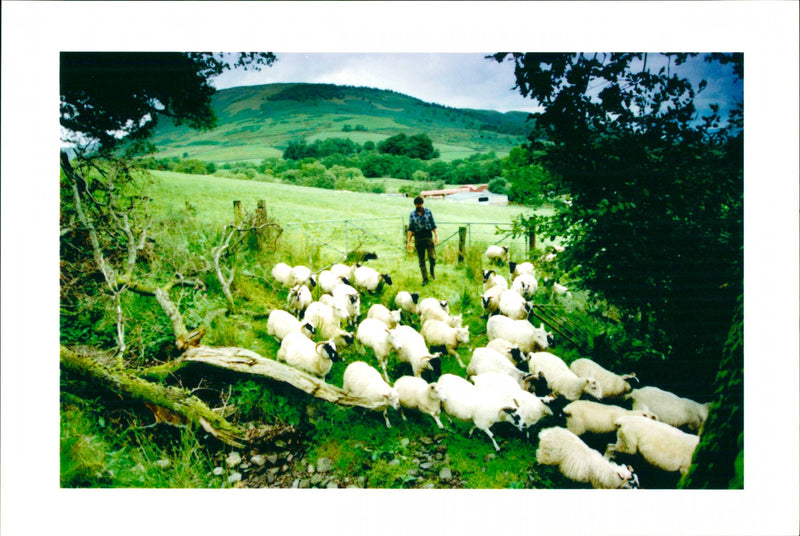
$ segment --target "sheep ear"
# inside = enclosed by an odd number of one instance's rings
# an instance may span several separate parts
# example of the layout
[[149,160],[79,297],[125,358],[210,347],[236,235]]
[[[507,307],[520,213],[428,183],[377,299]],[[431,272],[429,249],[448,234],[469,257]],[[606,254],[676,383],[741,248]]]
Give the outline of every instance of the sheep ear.
[[520,407],[518,400],[515,398],[511,400],[514,402],[514,403],[517,409],[518,408]]

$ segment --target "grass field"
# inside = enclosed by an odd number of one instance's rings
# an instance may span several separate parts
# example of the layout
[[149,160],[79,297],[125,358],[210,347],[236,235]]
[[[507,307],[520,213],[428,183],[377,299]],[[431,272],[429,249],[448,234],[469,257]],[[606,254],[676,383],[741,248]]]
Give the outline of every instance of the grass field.
[[[259,200],[265,200],[269,212],[285,229],[286,236],[302,242],[304,248],[310,251],[321,248],[323,259],[331,259],[360,243],[362,249],[377,251],[387,263],[394,263],[405,258],[404,241],[404,227],[413,205],[410,199],[379,194],[327,190],[289,185],[154,171],[152,189],[154,209],[166,212],[184,210],[187,201],[193,206],[198,220],[221,226],[233,219],[233,200],[240,200],[247,211],[254,211]],[[529,213],[531,209],[518,206],[483,206],[430,199],[426,204],[432,211],[439,227],[439,235],[445,257],[457,250],[459,227],[468,227],[467,245],[482,245],[497,243],[510,246],[512,258],[523,258],[526,253],[526,238],[504,238],[494,234],[498,227],[507,229],[513,218],[522,213]]]

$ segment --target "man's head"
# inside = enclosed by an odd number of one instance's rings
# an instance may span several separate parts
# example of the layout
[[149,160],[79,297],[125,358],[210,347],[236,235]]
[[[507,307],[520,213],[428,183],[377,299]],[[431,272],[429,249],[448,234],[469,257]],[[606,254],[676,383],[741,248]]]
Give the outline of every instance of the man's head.
[[424,201],[422,197],[420,196],[418,196],[414,198],[414,205],[418,208],[422,206]]

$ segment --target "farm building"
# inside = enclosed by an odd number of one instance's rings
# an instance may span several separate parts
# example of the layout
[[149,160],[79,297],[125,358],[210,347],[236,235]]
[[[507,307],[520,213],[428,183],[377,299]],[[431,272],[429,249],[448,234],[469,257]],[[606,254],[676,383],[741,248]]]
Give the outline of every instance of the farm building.
[[468,192],[486,192],[489,184],[480,184],[478,185],[465,185],[455,188],[435,190],[421,191],[420,196],[427,199],[443,199],[450,195]]
[[492,193],[487,190],[482,192],[461,192],[445,196],[445,200],[454,202],[465,203],[472,203],[490,205],[508,205],[508,196],[499,194]]

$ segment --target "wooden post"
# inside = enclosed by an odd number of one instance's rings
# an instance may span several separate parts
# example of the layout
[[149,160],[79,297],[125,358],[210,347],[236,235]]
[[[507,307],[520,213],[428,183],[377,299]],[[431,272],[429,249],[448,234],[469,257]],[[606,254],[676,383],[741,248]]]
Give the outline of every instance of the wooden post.
[[467,231],[467,227],[459,227],[458,231],[459,235],[458,258],[458,263],[460,264],[464,262],[465,256],[465,250]]
[[[266,200],[258,200],[255,218],[255,225],[258,226],[266,223],[267,219]],[[255,231],[257,239],[257,243],[260,250],[265,250],[268,242],[267,228],[260,228]]]
[[242,222],[243,218],[243,214],[241,202],[240,200],[233,200],[234,217],[234,221],[237,226]]
[[406,249],[407,241],[408,229],[408,225],[404,223],[403,230],[403,239],[402,246],[405,251]]
[[529,229],[528,234],[528,247],[529,255],[535,250],[536,246],[535,226],[533,229]]

